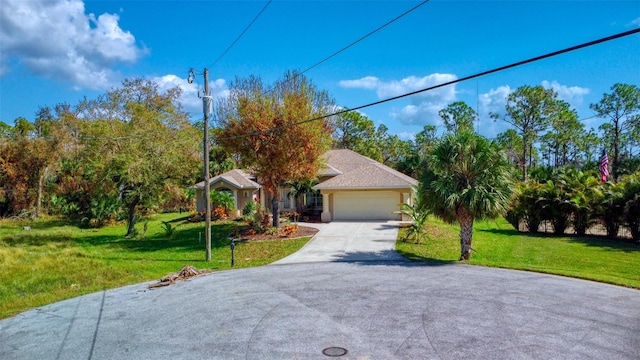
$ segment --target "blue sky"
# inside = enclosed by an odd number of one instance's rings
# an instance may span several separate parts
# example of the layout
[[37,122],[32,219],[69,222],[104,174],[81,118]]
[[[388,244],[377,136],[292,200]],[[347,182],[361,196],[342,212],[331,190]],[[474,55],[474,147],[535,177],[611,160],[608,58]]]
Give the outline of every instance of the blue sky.
[[[184,90],[182,103],[195,119],[201,119],[201,100],[196,96],[204,81],[200,75],[193,86],[186,83],[188,71],[192,66],[198,73],[209,67],[213,96],[225,96],[233,78],[257,75],[269,84],[291,69],[304,70],[413,7],[421,1],[272,1],[240,40],[218,62],[214,62],[268,2],[264,1],[82,1],[0,0],[0,120],[10,124],[20,115],[32,121],[39,107],[65,102],[75,105],[85,96],[92,98],[120,84],[127,76],[154,79],[164,88],[179,86]],[[640,1],[458,1],[432,0],[383,29],[306,73],[319,88],[327,90],[340,106],[351,108],[625,31],[640,28]],[[561,98],[572,104],[587,127],[596,127],[604,120],[594,118],[588,104],[597,102],[617,82],[640,85],[640,33],[631,36],[433,91],[361,110],[378,125],[385,124],[393,134],[409,139],[427,124],[442,126],[436,112],[453,101],[462,100],[479,111],[478,132],[490,138],[509,127],[506,123],[489,119],[489,113],[503,111],[507,94],[522,85],[541,85],[555,89]]]

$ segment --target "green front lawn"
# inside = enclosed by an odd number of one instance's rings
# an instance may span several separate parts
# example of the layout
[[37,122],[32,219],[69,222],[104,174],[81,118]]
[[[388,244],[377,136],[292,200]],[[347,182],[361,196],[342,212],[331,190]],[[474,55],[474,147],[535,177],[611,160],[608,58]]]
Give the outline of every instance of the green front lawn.
[[[474,225],[473,245],[474,251],[469,264],[548,273],[598,281],[640,289],[640,244],[617,240],[594,237],[556,237],[549,235],[533,235],[517,232],[503,218],[495,221],[476,221]],[[398,252],[411,260],[441,263],[456,263],[460,254],[459,234],[459,226],[446,224],[431,217],[428,223],[428,237],[419,244],[411,244],[400,241],[406,230],[401,228],[397,244]]]
[[[73,297],[110,288],[159,279],[172,272],[176,272],[188,264],[200,269],[221,270],[230,269],[230,241],[227,236],[233,229],[243,226],[241,222],[214,222],[212,228],[212,262],[205,262],[204,223],[189,223],[184,215],[173,213],[157,215],[149,219],[147,233],[133,238],[125,238],[126,225],[122,224],[96,229],[84,229],[55,218],[27,222],[0,220],[0,318],[4,318],[25,310]],[[264,265],[282,258],[300,249],[311,238],[307,237],[293,240],[274,240],[236,244],[235,251],[235,267],[247,267]],[[169,222],[176,230],[169,238],[161,221]],[[143,233],[143,221],[136,226],[139,232]],[[22,230],[25,225],[31,226],[31,230]]]

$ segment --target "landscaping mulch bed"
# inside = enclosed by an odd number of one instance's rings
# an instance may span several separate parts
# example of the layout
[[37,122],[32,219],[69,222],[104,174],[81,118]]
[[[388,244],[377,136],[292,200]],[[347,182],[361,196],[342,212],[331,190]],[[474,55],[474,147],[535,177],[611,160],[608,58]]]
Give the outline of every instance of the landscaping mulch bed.
[[291,239],[303,237],[311,237],[315,235],[319,230],[315,228],[302,226],[298,226],[297,232],[288,235],[283,232],[281,226],[280,232],[277,234],[260,233],[252,234],[249,233],[249,229],[242,230],[239,235],[236,241],[263,241],[274,240]]

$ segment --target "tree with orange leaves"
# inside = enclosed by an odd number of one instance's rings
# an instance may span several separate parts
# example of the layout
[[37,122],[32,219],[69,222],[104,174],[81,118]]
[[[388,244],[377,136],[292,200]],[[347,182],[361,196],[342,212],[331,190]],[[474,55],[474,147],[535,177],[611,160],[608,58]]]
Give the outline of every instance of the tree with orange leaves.
[[235,83],[231,84],[229,97],[218,102],[216,117],[221,130],[216,132],[216,142],[237,157],[241,166],[251,170],[265,188],[272,196],[273,226],[278,226],[278,187],[288,182],[302,181],[315,178],[322,164],[321,157],[329,148],[331,143],[331,119],[324,117],[334,109],[334,102],[325,91],[318,90],[306,77],[297,72],[288,72],[268,90],[259,77],[252,76],[245,79],[236,79]]

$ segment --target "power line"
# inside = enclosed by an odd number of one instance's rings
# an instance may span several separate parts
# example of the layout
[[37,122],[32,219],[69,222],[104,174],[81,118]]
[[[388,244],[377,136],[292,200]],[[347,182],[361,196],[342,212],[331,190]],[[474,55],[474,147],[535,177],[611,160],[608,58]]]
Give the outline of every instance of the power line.
[[211,68],[238,42],[249,29],[262,14],[270,4],[273,0],[269,0],[260,11],[253,19],[238,36],[229,46],[226,50],[224,50],[218,58],[211,63],[207,68]]
[[[431,0],[425,0],[392,19],[349,44],[330,55],[321,60],[304,70],[298,73],[295,73],[293,77],[289,79],[284,81],[285,85],[288,82],[293,80],[327,61],[362,41],[379,31],[403,17],[417,9]],[[275,86],[273,88],[266,90],[263,94],[269,93],[275,89]]]
[[341,53],[379,31],[396,21],[408,14],[412,12],[425,4],[431,0],[425,0],[417,5],[401,14],[370,32],[356,40],[332,54],[323,59],[301,72],[300,71],[300,76],[325,62]]
[[464,77],[436,85],[378,101],[348,109],[344,109],[330,114],[305,120],[292,124],[273,128],[268,130],[250,133],[221,139],[235,138],[253,136],[259,135],[319,120],[349,112],[389,102],[428,91],[451,85],[516,67],[545,59],[574,51],[617,39],[639,33],[640,28],[638,28],[591,41],[559,50],[510,64]]

